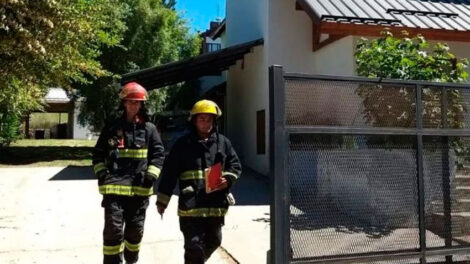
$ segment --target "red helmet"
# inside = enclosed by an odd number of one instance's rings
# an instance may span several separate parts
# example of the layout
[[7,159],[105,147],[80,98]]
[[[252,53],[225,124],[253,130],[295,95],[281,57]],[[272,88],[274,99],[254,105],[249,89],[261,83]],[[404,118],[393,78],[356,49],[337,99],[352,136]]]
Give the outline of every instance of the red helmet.
[[147,93],[146,89],[139,84],[135,82],[131,82],[124,85],[119,95],[120,99],[123,100],[147,101]]

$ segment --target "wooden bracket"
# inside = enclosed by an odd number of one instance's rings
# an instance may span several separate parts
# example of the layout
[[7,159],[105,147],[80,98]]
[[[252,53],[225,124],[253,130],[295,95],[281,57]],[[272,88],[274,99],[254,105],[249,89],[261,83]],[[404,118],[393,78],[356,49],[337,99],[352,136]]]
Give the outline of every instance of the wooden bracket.
[[313,42],[312,48],[314,52],[338,40],[347,36],[348,35],[342,34],[329,34],[328,38],[322,41],[320,41],[321,35],[321,26],[322,24],[315,21],[313,21],[312,44]]
[[327,39],[324,40],[320,42],[314,43],[313,47],[313,51],[316,51],[330,44],[347,36],[348,35],[334,35],[330,34]]

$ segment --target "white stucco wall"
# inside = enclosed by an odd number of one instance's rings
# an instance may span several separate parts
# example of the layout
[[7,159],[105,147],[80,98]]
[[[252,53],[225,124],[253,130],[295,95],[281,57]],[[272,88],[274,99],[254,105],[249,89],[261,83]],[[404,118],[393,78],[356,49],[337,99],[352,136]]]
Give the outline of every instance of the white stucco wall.
[[269,28],[269,36],[268,45],[269,49],[268,60],[269,65],[277,64],[282,66],[286,72],[300,72],[312,74],[329,74],[350,75],[354,75],[354,68],[353,47],[354,37],[350,36],[337,41],[315,52],[312,49],[313,44],[312,37],[312,22],[307,13],[301,10],[296,10],[295,5],[295,0],[272,0],[270,5]]
[[[237,149],[245,164],[263,174],[268,174],[269,132],[268,122],[269,118],[269,76],[268,67],[275,64],[282,65],[286,72],[298,72],[310,74],[321,74],[354,76],[356,67],[354,57],[355,44],[360,37],[356,36],[348,36],[332,43],[315,52],[312,49],[312,21],[305,11],[295,9],[295,0],[261,0],[257,1],[243,0],[227,0],[227,18],[226,33],[222,41],[226,47],[264,37],[264,45],[254,49],[254,53],[247,54],[244,60],[239,62],[228,71],[227,84],[227,97],[228,135],[234,142]],[[256,155],[256,111],[266,110],[266,155]],[[462,42],[447,42],[458,57],[470,57],[470,45]],[[327,35],[322,35],[322,39],[326,39]]]
[[205,37],[205,42],[208,43],[212,43],[221,44],[221,39],[219,38],[215,39],[215,40],[209,37]]
[[[253,53],[246,54],[243,62],[239,62],[234,66],[230,68],[227,81],[227,101],[228,105],[226,112],[228,117],[227,128],[228,134],[244,164],[261,173],[267,175],[269,170],[268,158],[268,152],[266,149],[266,154],[257,155],[256,132],[256,115],[257,111],[262,110],[268,111],[268,104],[267,91],[262,87],[267,87],[268,83],[267,74],[267,66],[263,68],[263,64],[256,62],[265,61],[265,53],[264,47],[256,47]],[[268,120],[268,115],[265,119]]]
[[88,127],[84,127],[80,125],[78,121],[78,118],[81,101],[80,99],[76,101],[75,102],[75,109],[73,115],[73,139],[91,139],[97,137],[92,133]]
[[[268,112],[268,95],[266,87],[268,87],[268,72],[267,55],[265,46],[259,46],[254,48],[252,53],[246,54],[243,60],[238,61],[236,65],[230,67],[227,76],[227,105],[226,109],[227,121],[227,134],[233,143],[243,163],[248,166],[263,174],[268,174],[269,167],[266,149],[266,154],[260,155],[256,154],[256,112],[264,109]],[[227,0],[226,25],[226,34],[223,41],[227,47],[241,43],[261,38],[267,39],[267,29],[268,7],[270,1],[266,0]]]
[[226,43],[226,30],[223,30],[225,31],[221,34],[220,38],[221,42],[221,47],[222,49],[226,47],[227,46]]
[[[295,9],[295,0],[262,0],[258,1],[242,0],[227,0],[227,17],[226,34],[222,41],[226,46],[230,46],[264,37],[264,45],[254,49],[254,53],[247,54],[244,60],[239,62],[229,70],[227,80],[227,96],[228,136],[232,139],[244,163],[250,167],[263,174],[267,175],[269,171],[269,129],[268,125],[269,117],[269,66],[275,64],[282,65],[287,72],[301,72],[313,74],[331,74],[354,75],[353,43],[355,38],[351,37],[344,38],[314,53],[312,49],[312,22],[306,13]],[[256,154],[256,112],[260,110],[266,110],[266,154],[260,155]]]
[[226,0],[226,27],[225,46],[230,46],[260,38],[266,38],[268,13],[268,6],[272,0]]
[[[269,174],[269,81],[268,67],[275,64],[282,65],[286,72],[300,72],[310,74],[322,74],[354,76],[356,67],[354,56],[355,45],[360,36],[348,36],[332,43],[315,52],[312,51],[312,23],[310,17],[303,11],[295,10],[295,0],[262,0],[258,1],[238,0],[227,0],[227,23],[226,46],[229,46],[263,37],[265,46],[256,47],[253,53],[245,54],[245,59],[229,69],[227,81],[227,97],[228,135],[233,142],[244,164],[265,175]],[[410,183],[407,189],[388,181],[388,176],[393,170],[388,170],[380,175],[364,174],[364,164],[353,162],[343,170],[338,166],[334,166],[313,151],[306,153],[296,153],[299,157],[289,165],[291,176],[297,177],[297,186],[293,185],[294,190],[303,188],[308,180],[317,179],[316,186],[318,192],[312,192],[312,200],[318,195],[323,196],[338,208],[351,212],[352,217],[363,218],[367,221],[384,224],[388,221],[406,226],[416,220],[409,217],[409,211],[416,207],[412,203],[396,208],[395,200],[386,198],[394,197],[411,201],[410,190],[414,188]],[[347,113],[330,109],[342,109],[342,96],[349,98],[356,96],[351,88],[349,91],[333,94],[327,90],[323,93],[313,93],[307,98],[303,98],[306,104],[318,109],[317,104],[324,106],[325,111],[320,111],[317,116],[321,115],[340,124],[350,122],[360,109]],[[378,163],[387,159],[403,165],[407,162],[412,162],[413,153],[406,149],[388,150],[379,150],[369,151],[371,168],[387,166]],[[266,155],[256,155],[256,111],[266,109]],[[442,41],[448,43],[452,51],[459,57],[470,58],[470,43]],[[345,193],[368,211],[368,215],[361,211],[356,213],[344,197]],[[434,173],[426,172],[426,180],[433,182]],[[347,173],[359,175],[358,177],[344,179]],[[335,157],[336,153],[332,153],[323,157]],[[428,164],[437,159],[424,160]],[[426,201],[433,201],[432,197],[427,197]],[[377,157],[388,157],[376,161]],[[318,168],[312,170],[312,163]],[[402,168],[396,165],[393,169]],[[442,174],[433,171],[437,176]],[[353,153],[361,153],[357,149]]]

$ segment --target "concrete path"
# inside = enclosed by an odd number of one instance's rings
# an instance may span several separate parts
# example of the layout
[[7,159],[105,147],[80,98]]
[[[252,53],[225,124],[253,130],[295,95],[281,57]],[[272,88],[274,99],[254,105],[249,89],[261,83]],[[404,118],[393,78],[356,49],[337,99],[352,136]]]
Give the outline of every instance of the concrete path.
[[232,189],[232,191],[237,200],[237,204],[229,209],[223,231],[223,239],[222,246],[240,263],[246,264],[256,263],[263,264],[267,263],[267,252],[270,246],[270,230],[269,199],[268,184],[262,181],[257,174],[248,169],[244,169],[243,175],[237,183]]
[[[96,184],[90,168],[73,167],[61,168],[18,168],[0,168],[0,263],[13,264],[33,263],[50,264],[75,263],[80,264],[101,263],[102,253],[103,210],[100,206],[101,197],[98,193]],[[216,251],[208,263],[266,263],[266,252],[269,246],[269,211],[267,203],[267,187],[262,182],[247,176],[234,190],[240,204],[231,208],[226,218],[226,224],[223,229],[223,248]],[[145,231],[139,263],[183,263],[183,238],[180,231],[176,214],[178,200],[173,198],[162,221],[154,208],[155,197],[151,197],[151,206],[148,210]]]

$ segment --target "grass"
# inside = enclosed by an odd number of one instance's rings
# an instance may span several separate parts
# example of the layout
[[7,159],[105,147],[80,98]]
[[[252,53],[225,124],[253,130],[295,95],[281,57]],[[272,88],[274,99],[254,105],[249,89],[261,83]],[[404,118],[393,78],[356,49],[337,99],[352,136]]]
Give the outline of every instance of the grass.
[[91,166],[92,150],[96,142],[95,140],[57,140],[53,139],[49,140],[27,140],[25,139],[12,143],[10,147],[6,148],[0,149],[0,167],[21,166],[35,167],[54,166],[62,167],[63,166]]
[[68,147],[92,147],[96,144],[96,140],[83,140],[61,139],[41,139],[37,140],[33,139],[22,139],[24,140],[19,140],[11,144],[11,147],[59,147],[63,146]]

